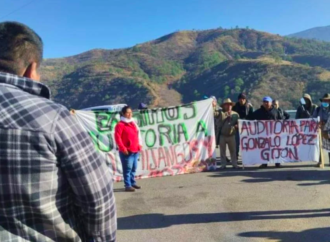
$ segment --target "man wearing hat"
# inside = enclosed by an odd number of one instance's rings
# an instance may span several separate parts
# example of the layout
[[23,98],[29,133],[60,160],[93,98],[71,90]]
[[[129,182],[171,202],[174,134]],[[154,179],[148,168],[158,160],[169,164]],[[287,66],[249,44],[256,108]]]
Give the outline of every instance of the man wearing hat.
[[[325,125],[327,122],[329,118],[330,106],[330,94],[324,94],[323,98],[320,99],[321,103],[321,106],[317,107],[314,112],[313,114],[313,118],[320,118],[320,127],[322,131],[321,133],[322,135],[322,148],[328,151],[330,150],[330,142],[328,134],[328,131],[325,130]],[[320,160],[318,165],[322,164],[321,163],[321,160]],[[330,152],[329,154],[329,161],[330,159]]]
[[[233,108],[233,111],[237,112],[239,114],[239,118],[242,119],[247,119],[247,117],[253,114],[253,109],[252,105],[248,103],[246,94],[244,93],[240,93],[238,96],[238,101]],[[236,148],[237,160],[239,155],[240,140],[239,136],[239,132],[236,132]]]
[[320,122],[324,124],[327,122],[329,115],[329,111],[330,111],[329,107],[330,101],[330,94],[324,94],[323,98],[320,99],[321,105],[321,106],[316,108],[313,114],[313,118],[320,118]]
[[[213,100],[212,105],[213,106],[214,118],[215,133],[216,139],[216,145],[218,148],[219,144],[220,138],[218,130],[218,124],[217,119],[218,119],[222,109],[223,108],[219,107],[218,102],[215,96],[213,96],[209,97]],[[230,158],[229,160],[226,156],[226,161],[229,162],[230,162]]]
[[[248,119],[253,120],[281,120],[281,116],[276,108],[273,107],[272,102],[273,101],[271,97],[267,96],[263,98],[263,103],[260,109],[256,110]],[[263,164],[259,167],[262,168],[266,168],[267,166],[267,164]],[[276,167],[280,167],[280,163],[275,163]]]
[[235,135],[237,131],[237,128],[239,116],[236,112],[232,111],[232,106],[233,108],[234,104],[229,98],[224,100],[223,104],[221,105],[223,110],[221,112],[217,120],[218,126],[218,132],[220,139],[220,143],[221,165],[221,169],[225,169],[227,164],[226,157],[226,146],[228,145],[229,150],[233,167],[235,169],[239,168],[237,164],[236,147]]

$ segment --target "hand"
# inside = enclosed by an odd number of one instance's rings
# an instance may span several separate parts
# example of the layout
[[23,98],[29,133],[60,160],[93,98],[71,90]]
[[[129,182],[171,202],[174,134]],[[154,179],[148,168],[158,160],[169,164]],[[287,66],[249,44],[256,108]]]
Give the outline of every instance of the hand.
[[143,150],[143,146],[141,144],[140,146],[140,150]]
[[233,126],[237,129],[238,129],[238,125]]
[[129,152],[127,150],[123,152],[125,155],[129,155]]

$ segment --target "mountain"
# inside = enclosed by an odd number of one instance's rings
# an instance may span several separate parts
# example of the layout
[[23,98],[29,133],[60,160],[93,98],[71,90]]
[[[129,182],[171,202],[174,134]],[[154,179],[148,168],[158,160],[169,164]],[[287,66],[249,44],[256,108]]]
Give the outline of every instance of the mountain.
[[318,27],[310,29],[304,31],[289,35],[289,37],[303,38],[306,39],[312,39],[324,41],[330,42],[330,26],[327,26],[323,27]]
[[262,96],[269,95],[281,101],[284,108],[293,108],[298,104],[298,100],[304,92],[309,92],[317,99],[330,89],[330,43],[308,40],[283,37],[249,29],[234,29],[228,30],[219,28],[211,30],[199,31],[179,31],[149,42],[137,45],[131,48],[115,50],[96,49],[74,56],[58,59],[46,59],[41,66],[43,82],[50,86],[53,94],[54,100],[70,108],[78,109],[91,106],[121,103],[126,103],[136,108],[141,101],[153,107],[175,105],[201,99],[205,96],[215,95],[219,98],[219,102],[228,97],[236,101],[238,93],[245,91],[254,105],[259,105]]

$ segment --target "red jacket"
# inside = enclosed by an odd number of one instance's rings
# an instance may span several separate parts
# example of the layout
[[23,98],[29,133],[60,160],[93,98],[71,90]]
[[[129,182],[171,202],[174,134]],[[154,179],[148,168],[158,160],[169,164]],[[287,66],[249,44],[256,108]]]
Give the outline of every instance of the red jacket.
[[119,149],[120,152],[125,152],[127,151],[132,153],[136,153],[140,151],[139,136],[139,132],[135,123],[131,122],[132,123],[126,123],[122,121],[121,121],[116,125],[115,130],[115,140]]

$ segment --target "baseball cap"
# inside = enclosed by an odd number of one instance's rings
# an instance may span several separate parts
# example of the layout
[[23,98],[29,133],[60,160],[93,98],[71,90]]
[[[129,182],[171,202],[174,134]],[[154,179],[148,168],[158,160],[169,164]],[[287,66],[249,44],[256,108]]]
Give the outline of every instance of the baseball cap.
[[267,96],[263,98],[263,102],[272,102],[272,98],[268,96]]

